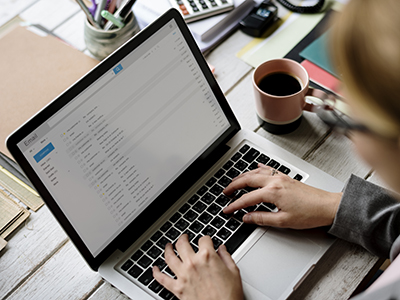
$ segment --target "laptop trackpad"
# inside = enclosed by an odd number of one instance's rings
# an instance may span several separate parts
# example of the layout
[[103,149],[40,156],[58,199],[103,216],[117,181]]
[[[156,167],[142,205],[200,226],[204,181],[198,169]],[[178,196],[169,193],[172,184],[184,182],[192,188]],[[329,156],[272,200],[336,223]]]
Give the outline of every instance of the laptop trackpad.
[[247,286],[245,293],[250,298],[257,292],[247,293],[246,290],[250,291],[252,287],[268,297],[272,299],[278,299],[287,288],[292,289],[301,277],[310,267],[310,262],[313,258],[322,248],[301,234],[301,231],[285,230],[270,228],[241,259],[238,263],[244,285]]

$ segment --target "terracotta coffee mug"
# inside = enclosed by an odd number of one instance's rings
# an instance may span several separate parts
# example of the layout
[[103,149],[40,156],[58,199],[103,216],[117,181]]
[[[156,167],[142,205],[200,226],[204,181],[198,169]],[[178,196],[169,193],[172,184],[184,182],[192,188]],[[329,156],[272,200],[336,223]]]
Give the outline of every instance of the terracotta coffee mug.
[[[322,99],[326,99],[330,97],[324,92],[320,90],[309,88],[309,77],[307,72],[304,67],[297,62],[289,59],[273,59],[263,63],[256,68],[253,74],[253,83],[257,116],[260,124],[264,129],[271,133],[278,134],[284,134],[292,132],[300,125],[302,117],[303,110],[311,111],[313,106],[305,101],[305,96],[312,96]],[[283,96],[265,92],[265,85],[262,86],[264,90],[260,88],[260,83],[266,76],[270,76],[271,74],[288,75],[297,80],[299,85],[295,91],[290,91],[289,86],[287,86],[288,91]],[[280,88],[284,90],[287,88],[284,83]]]

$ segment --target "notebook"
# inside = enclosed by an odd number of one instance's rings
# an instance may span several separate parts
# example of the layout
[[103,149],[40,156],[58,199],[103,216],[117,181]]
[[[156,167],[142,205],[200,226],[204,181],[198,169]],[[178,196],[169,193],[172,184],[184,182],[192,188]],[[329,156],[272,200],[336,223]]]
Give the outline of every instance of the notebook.
[[296,231],[257,227],[242,223],[242,217],[247,211],[258,210],[273,212],[277,208],[267,203],[247,208],[232,215],[223,215],[222,208],[252,189],[243,189],[230,198],[222,194],[223,188],[236,176],[255,167],[257,163],[264,163],[296,179],[329,191],[340,191],[344,184],[251,131],[242,130],[181,16],[175,9],[171,9],[121,47],[7,138],[7,147],[35,187],[88,264],[106,280],[133,299],[174,299],[173,295],[152,278],[151,267],[157,263],[166,274],[175,276],[163,261],[163,248],[168,241],[174,243],[182,233],[187,233],[196,252],[198,238],[203,235],[210,235],[216,247],[223,242],[241,270],[244,289],[247,299],[285,299],[293,292],[335,240],[321,230]]

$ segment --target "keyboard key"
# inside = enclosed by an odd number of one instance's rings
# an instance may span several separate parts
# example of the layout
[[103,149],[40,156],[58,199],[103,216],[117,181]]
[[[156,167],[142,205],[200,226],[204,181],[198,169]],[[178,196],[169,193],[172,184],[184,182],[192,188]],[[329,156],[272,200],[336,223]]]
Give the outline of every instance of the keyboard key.
[[204,226],[205,225],[203,225],[199,222],[196,219],[196,221],[192,223],[194,224],[191,224],[189,228],[191,228],[189,229],[196,233],[200,232]]
[[144,285],[146,286],[153,280],[152,269],[153,268],[149,268],[139,277],[138,281]]
[[167,221],[160,229],[161,231],[166,232],[172,225],[171,223]]
[[166,273],[167,273],[173,277],[175,276],[175,275],[172,270],[168,267],[163,271]]
[[169,243],[173,243],[170,240],[165,237],[162,237],[157,243],[156,245],[162,249],[165,249],[166,244]]
[[243,210],[240,210],[235,213],[234,214],[234,218],[235,218],[241,222],[243,222],[243,216],[247,213]]
[[285,166],[283,165],[281,165],[278,170],[278,171],[282,172],[282,173],[287,175],[289,174],[291,170]]
[[173,223],[174,223],[178,220],[180,219],[181,215],[180,213],[176,212],[169,220]]
[[229,253],[232,254],[248,237],[257,227],[257,225],[251,224],[243,224],[225,243],[225,245]]
[[257,162],[253,162],[249,165],[248,169],[251,170],[253,170],[258,168],[258,163]]
[[122,270],[126,271],[134,264],[133,261],[129,260],[125,262],[121,267]]
[[226,214],[221,211],[219,214],[219,216],[226,220],[227,220],[233,215],[231,214],[228,215]]
[[250,163],[253,161],[259,156],[260,152],[257,150],[253,148],[251,148],[243,157],[242,159],[247,162]]
[[166,235],[169,239],[174,240],[179,237],[181,233],[177,230],[175,228],[171,228],[166,234]]
[[217,198],[216,203],[222,206],[223,207],[227,205],[231,200],[231,199],[226,196],[222,194],[223,195],[221,195]]
[[219,184],[224,187],[227,187],[232,181],[231,179],[226,176],[224,176],[218,181],[218,185]]
[[228,230],[224,228],[223,228],[219,230],[217,234],[217,236],[224,240],[226,240],[231,234],[232,233]]
[[217,228],[218,229],[222,227],[224,225],[225,221],[226,220],[224,220],[217,216],[217,217],[214,218],[210,224]]
[[206,186],[210,187],[214,184],[216,183],[217,179],[213,177],[211,178],[207,181]]
[[239,175],[240,175],[240,172],[237,170],[233,168],[232,168],[225,174],[232,179],[233,179]]
[[155,259],[163,252],[160,249],[155,246],[151,247],[147,253],[151,258]]
[[146,251],[154,244],[149,240],[147,241],[143,244],[141,248],[143,251]]
[[276,169],[280,166],[280,165],[281,164],[276,161],[272,159],[268,162],[267,166],[269,166]]
[[195,236],[195,234],[189,230],[186,230],[184,233],[188,235],[188,238],[190,242]]
[[217,171],[214,175],[216,178],[219,178],[224,175],[225,171],[222,169],[221,169]]
[[264,212],[262,211],[266,212],[270,212],[272,211],[263,205],[259,205],[257,209],[255,210],[258,211]]
[[234,162],[238,161],[242,156],[240,153],[236,153],[232,156],[231,160]]
[[256,210],[257,206],[253,205],[255,206],[250,206],[243,209],[247,212],[251,212]]
[[207,192],[201,199],[201,200],[207,204],[208,204],[212,203],[215,199],[216,197],[213,195]]
[[152,263],[152,261],[148,256],[144,255],[138,262],[138,265],[145,269]]
[[190,222],[194,222],[192,221],[195,220],[197,218],[198,214],[194,212],[194,211],[190,209],[183,217]]
[[206,186],[202,186],[197,192],[197,194],[201,196],[205,194],[207,192],[208,188]]
[[207,207],[207,205],[200,201],[199,201],[191,208],[194,210],[199,213],[202,213]]
[[198,220],[205,224],[209,223],[212,219],[213,217],[209,214],[206,212],[205,212],[199,216]]
[[163,234],[159,231],[158,231],[150,238],[153,242],[157,242],[158,240],[162,235]]
[[295,175],[294,179],[300,181],[303,179],[303,176],[299,174],[298,174],[296,175]]
[[237,220],[233,219],[230,219],[225,226],[232,231],[235,231],[240,225],[240,224]]
[[155,280],[153,280],[149,286],[149,289],[155,293],[157,294],[157,293],[164,287]]
[[153,264],[153,266],[158,266],[160,270],[163,270],[167,265],[163,258],[161,257],[159,257]]
[[138,250],[132,255],[131,259],[134,261],[140,260],[138,259],[144,254],[143,251],[139,250]]
[[222,193],[223,189],[222,187],[217,184],[215,184],[210,190],[210,192],[216,196],[218,196]]
[[[197,202],[198,198],[199,200],[200,198],[199,196],[195,194],[195,195],[192,196],[188,201],[188,203],[192,205]],[[190,207],[188,204],[184,204],[181,209],[185,206],[187,206],[184,208],[188,208],[186,210],[182,212],[183,211],[179,210],[181,213],[185,213]]]
[[190,224],[186,221],[182,219],[178,221],[175,225],[176,228],[182,231],[184,231],[189,225]]
[[202,232],[203,235],[213,236],[216,232],[216,228],[215,230],[212,226],[208,225],[209,226],[206,226]]
[[239,151],[240,153],[245,154],[250,148],[250,146],[246,144],[244,145],[243,145]]
[[226,170],[229,170],[234,164],[234,162],[233,162],[230,160],[228,161],[224,164],[222,168]]
[[214,249],[217,249],[223,242],[219,239],[217,237],[213,237],[212,240],[214,247]]
[[192,241],[193,244],[197,246],[198,246],[198,243],[199,239],[203,236],[200,234],[196,236]]
[[262,205],[263,205],[270,209],[270,210],[274,210],[276,207],[274,204],[270,203],[262,203]]
[[166,300],[170,300],[174,297],[173,293],[164,288],[159,294],[160,297]]
[[198,247],[195,245],[191,243],[190,245],[191,245],[195,253],[199,252],[198,251]]
[[128,272],[128,274],[132,276],[134,278],[140,277],[139,276],[142,272],[143,274],[143,270],[139,267],[135,265],[135,266],[132,267]]
[[208,212],[213,215],[217,215],[221,209],[221,207],[214,203],[212,204],[207,208],[207,212]]
[[248,166],[248,164],[242,160],[240,160],[233,166],[237,169],[241,171],[245,170]]
[[260,156],[255,160],[260,163],[265,164],[269,161],[270,158],[264,154],[260,154]]

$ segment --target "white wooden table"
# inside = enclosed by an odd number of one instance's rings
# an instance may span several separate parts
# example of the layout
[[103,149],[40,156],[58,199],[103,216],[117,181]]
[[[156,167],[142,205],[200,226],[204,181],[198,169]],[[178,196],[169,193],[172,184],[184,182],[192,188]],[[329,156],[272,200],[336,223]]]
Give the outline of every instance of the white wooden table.
[[[9,238],[7,247],[0,255],[0,299],[128,299],[89,268],[64,232],[53,217],[45,205],[37,213],[32,212],[28,223],[17,231]],[[351,150],[351,143],[347,138],[335,136],[323,126],[322,122],[314,115],[306,112],[301,127],[291,134],[280,136],[274,136],[261,129],[257,122],[254,109],[251,79],[252,68],[234,55],[252,39],[250,37],[238,31],[221,44],[206,57],[209,63],[216,67],[215,75],[242,127],[250,129],[254,131],[342,181],[346,181],[352,173],[373,181],[372,171],[357,158]],[[310,275],[289,299],[348,299],[367,274],[374,268],[380,265],[381,261],[357,245],[338,240],[318,264]],[[60,35],[81,51],[86,51],[83,39],[83,15],[80,10],[69,7],[65,10],[67,16],[61,16],[48,25],[52,31]],[[49,3],[49,0],[36,0],[35,5]],[[23,11],[19,17],[25,16]]]

